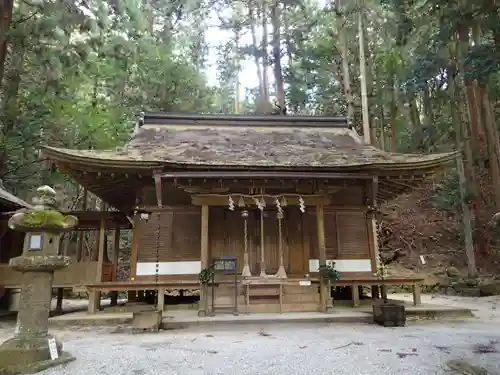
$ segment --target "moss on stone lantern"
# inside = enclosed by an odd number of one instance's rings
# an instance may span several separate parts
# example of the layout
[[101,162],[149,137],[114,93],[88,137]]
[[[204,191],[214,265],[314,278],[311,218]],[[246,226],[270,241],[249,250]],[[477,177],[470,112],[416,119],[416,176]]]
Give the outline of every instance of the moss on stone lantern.
[[22,255],[10,260],[9,265],[13,269],[25,274],[25,283],[22,288],[16,329],[14,337],[4,342],[0,347],[0,373],[4,374],[33,373],[57,365],[76,359],[62,349],[62,344],[48,333],[48,322],[51,304],[51,293],[54,271],[68,266],[71,258],[59,255],[60,234],[72,230],[77,224],[77,218],[73,216],[65,216],[56,209],[56,194],[54,190],[46,185],[37,189],[37,193],[33,201],[34,209],[21,209],[11,217],[8,224],[11,229],[26,233]]

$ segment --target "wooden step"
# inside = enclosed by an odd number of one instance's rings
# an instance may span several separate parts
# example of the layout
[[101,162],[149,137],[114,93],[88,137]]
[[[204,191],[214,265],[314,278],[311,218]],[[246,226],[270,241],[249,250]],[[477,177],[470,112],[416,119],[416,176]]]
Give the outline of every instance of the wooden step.
[[320,295],[318,294],[293,294],[289,295],[284,295],[283,298],[283,303],[319,303],[320,301]]
[[250,297],[255,296],[279,296],[280,294],[280,290],[278,289],[273,288],[267,289],[260,289],[262,288],[256,289],[250,288],[248,291],[248,293]]
[[[234,304],[234,295],[232,296],[220,296],[216,295],[214,302],[216,306],[221,305],[230,305]],[[245,302],[245,297],[243,296],[238,296],[238,304],[244,304]],[[209,296],[209,303],[211,303],[211,296]]]
[[279,303],[268,303],[264,304],[251,304],[247,306],[242,306],[242,310],[246,311],[248,313],[280,313],[280,307]]
[[320,311],[320,304],[318,303],[286,303],[288,304],[283,304],[283,313],[288,312],[316,312]]
[[284,295],[299,294],[319,294],[319,291],[318,286],[292,286],[286,285],[283,287],[283,291]]
[[[220,296],[234,296],[234,285],[229,286],[227,285],[223,285],[225,286],[220,286],[215,288],[215,295]],[[242,285],[238,285],[238,294],[243,295],[245,292],[245,287]],[[210,289],[209,287],[208,292],[211,296],[212,291],[211,287]]]

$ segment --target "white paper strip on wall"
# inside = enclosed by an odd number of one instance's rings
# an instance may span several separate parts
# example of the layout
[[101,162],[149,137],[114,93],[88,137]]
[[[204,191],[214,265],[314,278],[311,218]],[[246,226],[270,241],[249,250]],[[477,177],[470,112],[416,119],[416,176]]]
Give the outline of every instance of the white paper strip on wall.
[[[342,259],[340,260],[327,260],[326,263],[331,265],[331,262],[335,262],[334,268],[340,272],[373,272],[372,268],[371,259]],[[319,259],[309,259],[309,268],[310,272],[318,272],[319,268]]]
[[[158,262],[158,275],[193,275],[197,274],[201,272],[201,261],[181,261],[177,262]],[[138,262],[136,270],[136,276],[150,276],[156,274],[156,262]]]

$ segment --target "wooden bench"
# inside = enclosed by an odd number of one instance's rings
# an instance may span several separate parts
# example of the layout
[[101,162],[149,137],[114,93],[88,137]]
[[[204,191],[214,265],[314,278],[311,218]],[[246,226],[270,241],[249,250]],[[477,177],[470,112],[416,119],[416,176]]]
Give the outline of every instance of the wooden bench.
[[387,277],[383,280],[373,277],[375,278],[365,278],[342,280],[336,281],[334,285],[337,286],[351,286],[352,290],[352,294],[353,306],[356,307],[360,305],[359,286],[365,285],[374,286],[382,286],[382,297],[387,298],[387,287],[393,285],[411,285],[413,294],[413,304],[416,306],[421,304],[421,285],[424,281],[424,278],[411,278],[391,277]]
[[250,297],[278,297],[279,301],[280,311],[281,314],[283,311],[283,281],[267,281],[259,282],[254,281],[248,282],[243,281],[243,285],[245,286],[245,301],[247,308],[250,304]]
[[164,294],[166,289],[191,289],[200,288],[200,284],[199,281],[187,280],[177,280],[175,281],[161,281],[157,282],[151,281],[126,281],[102,282],[91,284],[86,284],[85,287],[89,294],[89,300],[88,313],[95,314],[100,307],[94,302],[98,299],[92,298],[97,293],[117,291],[129,291],[152,290],[158,290],[158,306],[164,306]]

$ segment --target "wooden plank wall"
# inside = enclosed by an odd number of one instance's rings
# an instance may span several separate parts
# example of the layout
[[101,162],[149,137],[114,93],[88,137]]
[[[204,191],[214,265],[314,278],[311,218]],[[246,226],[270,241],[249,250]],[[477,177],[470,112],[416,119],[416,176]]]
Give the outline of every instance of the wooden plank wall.
[[[139,221],[137,229],[138,262],[155,262],[157,242],[159,242],[160,262],[200,260],[201,226],[201,208],[196,206],[169,206],[164,212],[152,214],[148,222]],[[359,211],[351,206],[325,206],[325,215],[326,253],[327,259],[366,259],[371,257],[368,221],[359,203],[362,196],[354,194],[351,198],[343,200],[348,203],[358,203]],[[309,207],[303,215],[297,207],[285,207],[285,216],[282,229],[285,268],[290,275],[302,276],[309,273],[309,259],[319,259],[315,211]],[[244,240],[244,220],[241,216],[241,210],[230,211],[227,207],[209,207],[209,258],[225,256],[237,256],[240,271],[243,266]],[[271,274],[277,272],[279,266],[278,227],[275,208],[265,209],[264,230],[266,265],[266,273]],[[256,208],[249,211],[248,224],[248,240],[249,262],[252,274],[260,274],[260,212]],[[158,235],[158,219],[160,231]]]
[[138,220],[136,232],[137,236],[138,262],[156,262],[156,249],[159,248],[160,261],[164,262],[171,261],[179,261],[200,260],[201,228],[201,207],[191,206],[175,206],[167,207],[165,211],[151,214],[149,221]]

